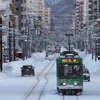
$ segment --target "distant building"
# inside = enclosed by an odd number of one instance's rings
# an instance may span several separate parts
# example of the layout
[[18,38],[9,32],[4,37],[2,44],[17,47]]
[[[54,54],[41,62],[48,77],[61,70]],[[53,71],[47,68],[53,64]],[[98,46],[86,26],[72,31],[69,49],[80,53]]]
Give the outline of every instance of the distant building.
[[87,24],[87,25],[91,25],[92,24],[96,21],[98,13],[97,15],[97,0],[84,0],[84,24],[88,23]]
[[50,24],[51,26],[50,22],[51,24],[51,9],[49,8],[44,8],[44,24],[46,28],[50,29]]

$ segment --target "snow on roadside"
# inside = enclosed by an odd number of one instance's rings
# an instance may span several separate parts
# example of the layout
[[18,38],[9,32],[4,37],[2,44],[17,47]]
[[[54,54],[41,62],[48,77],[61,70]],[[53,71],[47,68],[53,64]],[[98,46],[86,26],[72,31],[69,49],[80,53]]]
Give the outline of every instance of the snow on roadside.
[[[3,66],[3,73],[7,75],[13,76],[17,76],[15,75],[20,76],[21,74],[21,67],[24,65],[33,65],[34,68],[35,66],[35,70],[37,73],[36,74],[40,73],[38,72],[42,70],[44,66],[45,66],[50,62],[48,58],[46,61],[45,56],[45,52],[41,52],[43,53],[33,53],[31,58],[29,58],[23,61],[24,60],[13,61],[8,63],[4,63]],[[50,59],[51,57],[52,56],[49,57]],[[53,56],[55,55],[51,55]]]
[[[35,68],[36,73],[37,71],[37,75],[43,68],[43,66],[45,66],[50,62],[48,58],[48,60],[45,60],[45,51],[41,53],[33,53],[31,58],[27,58],[29,59],[22,61],[24,60],[13,61],[8,63],[4,63],[3,66],[3,73],[9,75],[13,75],[11,76],[16,75],[18,76],[21,75],[21,68],[24,64],[25,65],[29,64],[34,66]],[[83,59],[83,62],[86,68],[87,67],[89,69],[91,74],[96,75],[100,75],[100,61],[99,60],[95,61],[95,59],[92,59],[92,55],[91,54],[87,54],[87,56],[85,51],[80,52],[82,51],[74,50],[79,53],[80,57],[84,58]],[[55,55],[49,55],[49,59],[50,58]]]
[[99,75],[100,75],[100,60],[95,61],[95,59],[92,59],[92,54],[87,54],[86,56],[86,51],[82,52],[78,51],[81,58],[82,57],[83,58],[83,62],[86,68],[88,68],[91,74],[96,76]]

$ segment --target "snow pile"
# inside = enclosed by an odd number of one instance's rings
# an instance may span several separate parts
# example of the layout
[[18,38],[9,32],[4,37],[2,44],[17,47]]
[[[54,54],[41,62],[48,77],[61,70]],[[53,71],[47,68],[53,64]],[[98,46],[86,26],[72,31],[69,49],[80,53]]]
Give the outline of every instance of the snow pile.
[[44,51],[41,53],[33,53],[32,56],[33,59],[44,59],[45,57],[46,52]]
[[1,73],[0,74],[0,84],[3,80],[4,82],[5,77],[6,79],[7,77],[5,74]]
[[24,65],[33,65],[35,68],[36,71],[37,69],[39,73],[39,69],[40,71],[43,67],[43,66],[47,65],[50,61],[49,60],[45,60],[45,52],[41,52],[43,53],[36,53],[32,54],[32,57],[27,59],[27,60],[22,61],[24,60],[13,61],[8,63],[4,63],[3,66],[3,73],[7,74],[8,75],[17,75],[17,76],[21,75],[21,67]]
[[[52,56],[54,56],[54,54],[52,55],[49,55],[49,59],[47,60],[45,58],[45,51],[41,53],[33,53],[31,58],[27,58],[29,59],[22,61],[24,60],[14,61],[13,61],[9,63],[4,63],[3,66],[3,73],[9,75],[15,75],[20,76],[21,74],[21,67],[24,65],[28,65],[26,64],[30,65],[29,64],[34,66],[36,71],[37,73],[38,71],[37,75],[43,68],[43,66],[45,66],[51,61],[49,60]],[[100,61],[99,60],[95,61],[95,59],[92,59],[92,55],[90,54],[86,55],[86,54],[85,50],[84,52],[81,52],[77,50],[74,51],[77,51],[79,53],[80,57],[84,58],[83,59],[83,62],[86,68],[88,68],[91,74],[94,75],[100,75]],[[0,76],[2,77],[1,74]],[[63,49],[62,50],[63,52]]]
[[95,61],[95,56],[93,60],[92,58],[92,54],[87,54],[86,56],[86,51],[82,52],[78,51],[80,56],[83,58],[83,62],[86,68],[88,68],[91,74],[96,76],[99,75],[100,75],[100,60]]

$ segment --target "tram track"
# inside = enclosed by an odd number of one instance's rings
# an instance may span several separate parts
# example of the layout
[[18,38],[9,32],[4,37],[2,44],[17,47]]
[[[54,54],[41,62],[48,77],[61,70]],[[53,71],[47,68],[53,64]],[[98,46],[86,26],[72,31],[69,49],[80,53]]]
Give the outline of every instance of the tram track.
[[43,87],[40,91],[42,92],[38,93],[38,99],[36,100],[40,100],[42,96],[46,86],[48,82],[48,80],[47,76],[54,65],[55,63],[53,60],[57,57],[59,56],[56,54],[55,55],[50,61],[44,68],[37,76],[37,78],[36,76],[37,81],[33,87],[32,87],[24,98],[23,100],[29,100],[30,95],[32,95],[33,90],[35,94],[35,90],[38,86],[41,80],[41,76],[43,76],[45,80],[44,85],[41,87]]
[[79,100],[78,95],[74,95],[70,96],[71,95],[66,96],[68,95],[63,95],[62,100]]
[[44,87],[42,91],[38,100],[40,100],[40,99],[43,94],[45,89],[48,82],[48,78],[47,77],[53,66],[54,66],[55,62],[54,62],[50,68],[45,75],[46,82]]

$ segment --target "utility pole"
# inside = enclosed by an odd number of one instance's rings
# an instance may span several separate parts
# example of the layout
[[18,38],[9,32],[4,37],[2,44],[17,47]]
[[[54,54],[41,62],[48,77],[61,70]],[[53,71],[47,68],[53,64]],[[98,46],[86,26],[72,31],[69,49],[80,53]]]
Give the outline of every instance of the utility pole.
[[14,30],[13,33],[14,31],[13,36],[13,45],[14,49],[13,54],[14,57],[13,58],[14,62],[16,59],[16,53],[15,46],[16,48],[15,37],[16,37],[15,34],[15,22],[13,26]]
[[0,16],[0,71],[2,71],[2,18]]
[[[11,51],[12,53],[11,46],[11,38],[12,38],[10,33],[10,29],[9,31],[9,63],[11,60]],[[11,28],[10,21],[9,23],[9,28]]]

